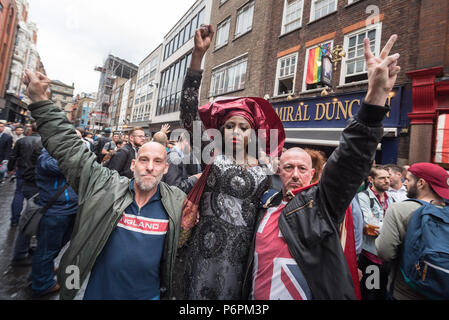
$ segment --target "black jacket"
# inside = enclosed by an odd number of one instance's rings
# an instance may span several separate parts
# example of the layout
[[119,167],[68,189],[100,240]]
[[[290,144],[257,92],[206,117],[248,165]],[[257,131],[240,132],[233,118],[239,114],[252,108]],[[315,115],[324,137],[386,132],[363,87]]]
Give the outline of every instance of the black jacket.
[[3,133],[0,137],[0,163],[5,160],[8,160],[11,150],[13,141],[12,136],[11,136],[5,132],[3,132]]
[[188,194],[198,180],[197,178],[192,176],[200,172],[196,165],[190,163],[192,161],[192,157],[188,156],[189,158],[189,163],[185,163],[175,148],[172,148],[168,154],[167,159],[169,166],[168,172],[164,176],[162,180],[164,182],[171,186],[175,186],[179,188],[184,192]]
[[122,176],[128,177],[129,179],[133,179],[133,173],[130,168],[132,162],[136,157],[136,153],[132,145],[128,142],[126,145],[116,152],[105,166],[112,170],[116,170]]
[[25,183],[33,185],[35,184],[35,169],[36,163],[42,151],[43,147],[39,133],[34,133],[29,136],[23,138],[17,141],[13,150],[9,158],[8,169],[10,171],[14,170],[16,167],[24,170],[23,179]]
[[[350,119],[344,132],[339,146],[330,157],[326,165],[319,183],[301,192],[287,204],[279,219],[279,227],[291,253],[305,277],[315,300],[333,300],[356,299],[353,283],[340,241],[339,234],[339,226],[344,220],[347,208],[354,197],[360,185],[369,173],[377,147],[383,136],[382,121],[390,108],[363,104],[359,112],[354,118]],[[243,285],[243,297],[248,299],[251,291],[253,260],[255,242],[254,238]],[[260,225],[267,208],[278,206],[282,199],[282,191],[271,197],[260,211],[256,228]]]

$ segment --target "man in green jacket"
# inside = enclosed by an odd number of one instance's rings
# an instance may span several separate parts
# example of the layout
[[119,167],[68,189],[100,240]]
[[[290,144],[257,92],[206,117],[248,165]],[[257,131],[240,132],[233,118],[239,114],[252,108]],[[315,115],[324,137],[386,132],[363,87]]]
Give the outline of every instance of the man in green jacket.
[[58,278],[61,299],[73,299],[90,273],[84,299],[118,299],[125,300],[170,298],[173,268],[177,251],[182,205],[186,195],[179,189],[160,182],[162,177],[168,170],[167,155],[165,149],[157,143],[148,143],[139,150],[138,157],[131,163],[131,168],[134,173],[134,180],[119,176],[118,172],[107,169],[96,162],[96,155],[88,150],[82,140],[78,138],[73,127],[64,114],[46,95],[50,80],[42,74],[27,71],[23,81],[27,86],[27,94],[33,102],[29,108],[37,122],[43,145],[56,160],[71,187],[77,192],[79,199],[79,207],[70,246],[63,256],[59,267]]

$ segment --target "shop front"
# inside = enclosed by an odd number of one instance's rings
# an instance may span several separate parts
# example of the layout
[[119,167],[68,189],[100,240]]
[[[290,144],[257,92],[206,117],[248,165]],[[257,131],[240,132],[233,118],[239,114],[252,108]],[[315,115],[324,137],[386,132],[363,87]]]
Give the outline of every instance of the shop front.
[[[282,121],[286,131],[286,147],[296,147],[309,148],[324,151],[328,157],[339,144],[340,138],[348,120],[357,113],[367,92],[352,92],[323,97],[299,99],[291,101],[285,101],[273,104],[274,109]],[[399,143],[403,143],[400,138],[407,132],[408,120],[407,114],[411,111],[411,92],[400,86],[394,88],[390,94],[387,103],[391,106],[391,110],[384,122],[385,132],[376,155],[376,162],[380,164],[398,163],[399,153]]]
[[0,108],[0,119],[3,120],[14,123],[19,122],[23,124],[28,123],[31,119],[27,104],[15,96],[6,93],[3,103],[3,108]]

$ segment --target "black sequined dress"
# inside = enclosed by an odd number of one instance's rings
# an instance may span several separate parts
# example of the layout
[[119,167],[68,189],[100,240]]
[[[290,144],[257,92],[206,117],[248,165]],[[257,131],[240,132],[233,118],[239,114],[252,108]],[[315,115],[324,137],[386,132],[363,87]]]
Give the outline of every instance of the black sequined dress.
[[[184,298],[191,300],[227,300],[242,299],[242,285],[245,268],[254,231],[258,205],[262,194],[268,189],[269,179],[266,173],[267,168],[261,166],[246,168],[236,165],[225,155],[215,157],[200,204],[200,222],[193,228],[191,237],[183,251],[181,259],[185,264],[184,281]],[[183,94],[181,102],[181,117],[184,127],[191,132],[193,120],[199,120],[198,111],[198,90],[201,80],[201,73],[188,70],[183,89]]]

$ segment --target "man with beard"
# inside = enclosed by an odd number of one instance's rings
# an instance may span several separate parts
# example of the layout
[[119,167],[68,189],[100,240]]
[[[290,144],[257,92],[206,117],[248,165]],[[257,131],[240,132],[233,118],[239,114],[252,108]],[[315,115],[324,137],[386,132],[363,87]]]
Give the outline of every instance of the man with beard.
[[145,138],[146,138],[144,130],[140,127],[135,127],[131,132],[129,138],[129,142],[114,154],[109,161],[106,166],[108,168],[112,170],[116,170],[120,175],[132,179],[133,173],[130,168],[131,168],[131,163],[136,157],[140,147],[145,143]]
[[[422,300],[427,298],[411,288],[406,282],[400,270],[400,252],[406,235],[409,222],[412,214],[422,205],[415,201],[404,201],[399,203],[394,203],[387,211],[380,235],[375,242],[376,249],[380,258],[386,261],[392,262],[390,280],[392,291],[392,298],[398,300]],[[407,197],[432,203],[437,206],[444,206],[444,199],[449,199],[449,174],[442,168],[436,164],[426,163],[418,163],[411,166],[408,171],[404,183],[407,189]]]
[[[368,179],[371,186],[366,190],[358,194],[360,204],[364,219],[364,230],[362,251],[359,257],[359,268],[363,273],[363,277],[361,283],[362,300],[385,300],[387,292],[386,288],[389,270],[389,265],[385,263],[377,256],[377,252],[375,246],[375,240],[378,235],[384,219],[385,213],[389,206],[394,202],[392,198],[388,196],[387,192],[390,186],[389,172],[384,166],[376,165],[372,167]],[[377,266],[380,271],[380,287],[375,287],[367,286],[366,281],[373,271],[369,266]]]
[[[27,70],[23,80],[27,88],[27,94],[33,102],[29,107],[38,124],[38,128],[44,146],[51,156],[55,158],[68,183],[78,195],[79,205],[70,245],[64,254],[59,265],[58,278],[61,299],[73,299],[90,272],[90,276],[84,299],[95,299],[146,300],[170,297],[173,271],[178,243],[182,205],[186,196],[180,189],[171,187],[160,181],[168,169],[167,156],[164,147],[156,143],[149,143],[140,148],[136,158],[131,161],[130,169],[134,172],[134,179],[130,180],[98,164],[96,155],[88,150],[77,136],[72,126],[64,114],[45,94],[50,81],[45,75]],[[145,137],[143,132],[137,134]]]
[[402,181],[405,176],[403,176],[403,168],[397,165],[393,164],[389,164],[385,166],[389,172],[390,176],[390,187],[387,192],[388,196],[392,197],[396,202],[400,202],[408,199],[406,195],[407,191]]

